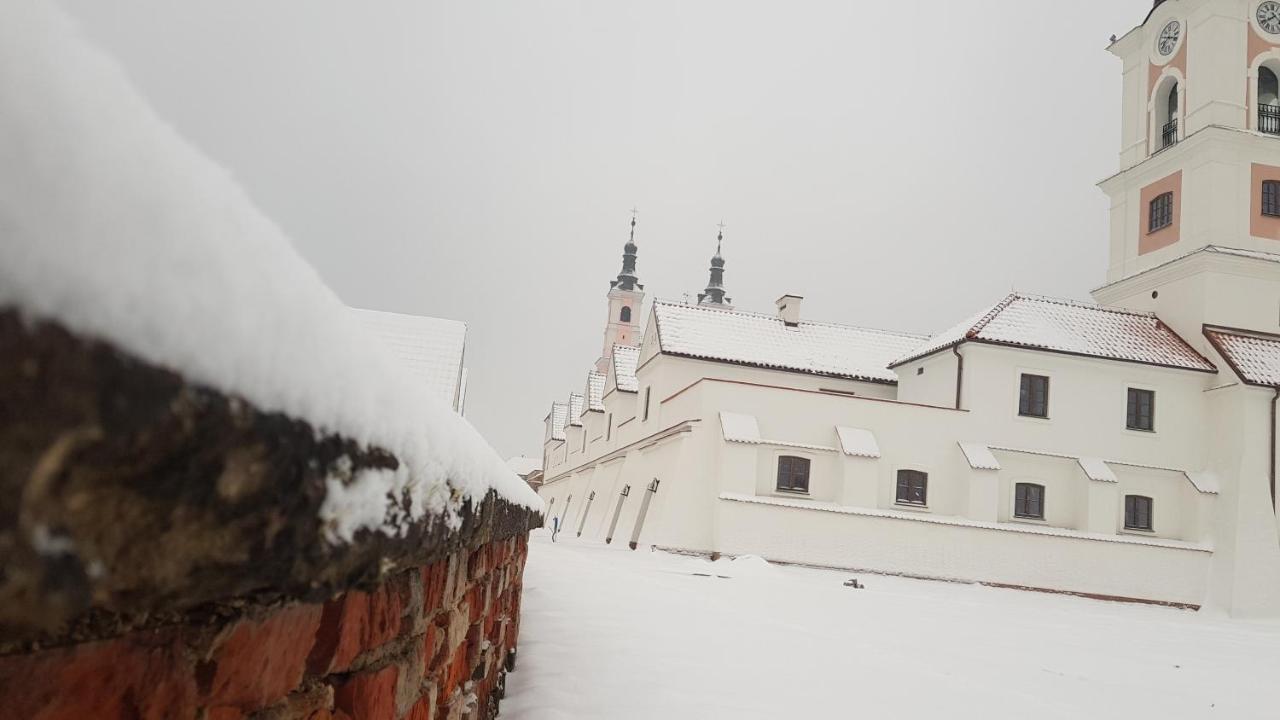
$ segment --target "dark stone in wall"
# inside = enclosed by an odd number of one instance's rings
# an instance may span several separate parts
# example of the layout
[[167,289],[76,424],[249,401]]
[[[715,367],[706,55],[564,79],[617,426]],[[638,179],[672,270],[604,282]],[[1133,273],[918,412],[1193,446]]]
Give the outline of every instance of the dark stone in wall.
[[325,543],[318,511],[325,495],[325,479],[344,457],[357,469],[398,467],[396,458],[384,450],[360,446],[344,437],[318,435],[310,425],[279,414],[261,412],[244,401],[187,382],[176,373],[144,363],[106,343],[83,339],[52,323],[27,323],[16,311],[0,309],[0,656],[39,645],[76,643],[174,623],[214,625],[248,605],[283,600],[317,602],[349,589],[373,587],[398,568],[425,566],[462,548],[518,536],[539,525],[542,518],[493,495],[463,509],[464,525],[456,531],[436,519],[413,524],[399,538],[363,531],[350,546]]

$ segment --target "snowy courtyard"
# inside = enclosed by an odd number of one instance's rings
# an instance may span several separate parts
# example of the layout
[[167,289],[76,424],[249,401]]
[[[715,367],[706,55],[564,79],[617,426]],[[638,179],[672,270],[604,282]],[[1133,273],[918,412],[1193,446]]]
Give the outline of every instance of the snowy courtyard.
[[1280,674],[1280,625],[1248,623],[1187,611],[948,583],[868,575],[857,576],[866,589],[846,587],[850,573],[770,565],[756,558],[708,560],[578,541],[563,532],[554,545],[545,530],[532,535],[525,581],[518,671],[510,675],[501,717],[516,720],[599,718],[1095,718],[1275,718],[1272,696]]

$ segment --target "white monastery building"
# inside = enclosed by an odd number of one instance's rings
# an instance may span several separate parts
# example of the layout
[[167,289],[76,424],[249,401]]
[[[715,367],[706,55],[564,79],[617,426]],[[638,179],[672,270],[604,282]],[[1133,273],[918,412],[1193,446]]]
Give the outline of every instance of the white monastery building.
[[708,286],[696,305],[655,301],[642,325],[634,218],[621,272],[610,288],[603,351],[580,391],[555,404],[546,420],[542,496],[565,534],[686,551],[759,555],[772,560],[1216,609],[1240,616],[1280,616],[1280,530],[1276,510],[1277,407],[1280,389],[1280,3],[1237,0],[1160,0],[1143,23],[1109,47],[1124,65],[1122,170],[1100,184],[1111,199],[1110,265],[1092,304],[1012,293],[933,338],[809,321],[798,296],[783,295],[776,316],[734,310],[725,294],[723,259],[717,249]]

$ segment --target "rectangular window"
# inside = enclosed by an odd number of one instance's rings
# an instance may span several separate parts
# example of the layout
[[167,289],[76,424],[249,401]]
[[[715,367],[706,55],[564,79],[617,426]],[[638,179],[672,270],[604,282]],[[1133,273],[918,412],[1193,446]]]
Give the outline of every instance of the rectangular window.
[[1149,233],[1156,232],[1172,225],[1173,215],[1173,192],[1167,192],[1158,196],[1151,201],[1149,211]]
[[1027,374],[1023,374],[1021,378],[1019,408],[1019,415],[1027,417],[1048,418],[1048,411],[1049,377]]
[[809,487],[810,459],[797,457],[783,456],[778,458],[777,475],[777,490],[781,492],[808,493]]
[[914,470],[898,470],[897,477],[896,503],[906,505],[925,506],[927,502],[927,484],[928,478],[927,473]]
[[1264,181],[1262,184],[1262,202],[1261,213],[1266,216],[1276,217],[1280,217],[1280,181]]
[[646,421],[649,417],[651,388],[646,386],[645,391],[643,407],[642,422]]
[[610,412],[607,416],[606,435],[605,440],[610,441],[611,440],[612,424],[612,415]]
[[1038,484],[1024,483],[1017,483],[1015,490],[1015,500],[1014,515],[1019,518],[1044,519],[1044,487]]
[[1127,495],[1125,499],[1125,529],[1134,530],[1151,531],[1153,527],[1153,502],[1150,497],[1131,495]]
[[1154,399],[1155,395],[1154,391],[1132,388],[1128,388],[1126,427],[1130,430],[1154,431]]

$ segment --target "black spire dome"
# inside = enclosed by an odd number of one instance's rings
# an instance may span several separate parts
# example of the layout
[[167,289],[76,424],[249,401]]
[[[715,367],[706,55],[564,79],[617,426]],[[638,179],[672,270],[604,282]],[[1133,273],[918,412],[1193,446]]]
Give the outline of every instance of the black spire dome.
[[717,250],[711,259],[709,271],[709,282],[704,292],[699,294],[699,304],[714,305],[725,305],[730,301],[725,297],[726,293],[723,283],[725,262],[722,255],[723,223],[717,237]]
[[633,291],[644,286],[638,285],[638,278],[636,274],[636,266],[638,246],[635,244],[636,214],[634,210],[631,222],[629,241],[624,245],[623,264],[622,269],[616,280],[611,283],[611,287],[627,291]]

